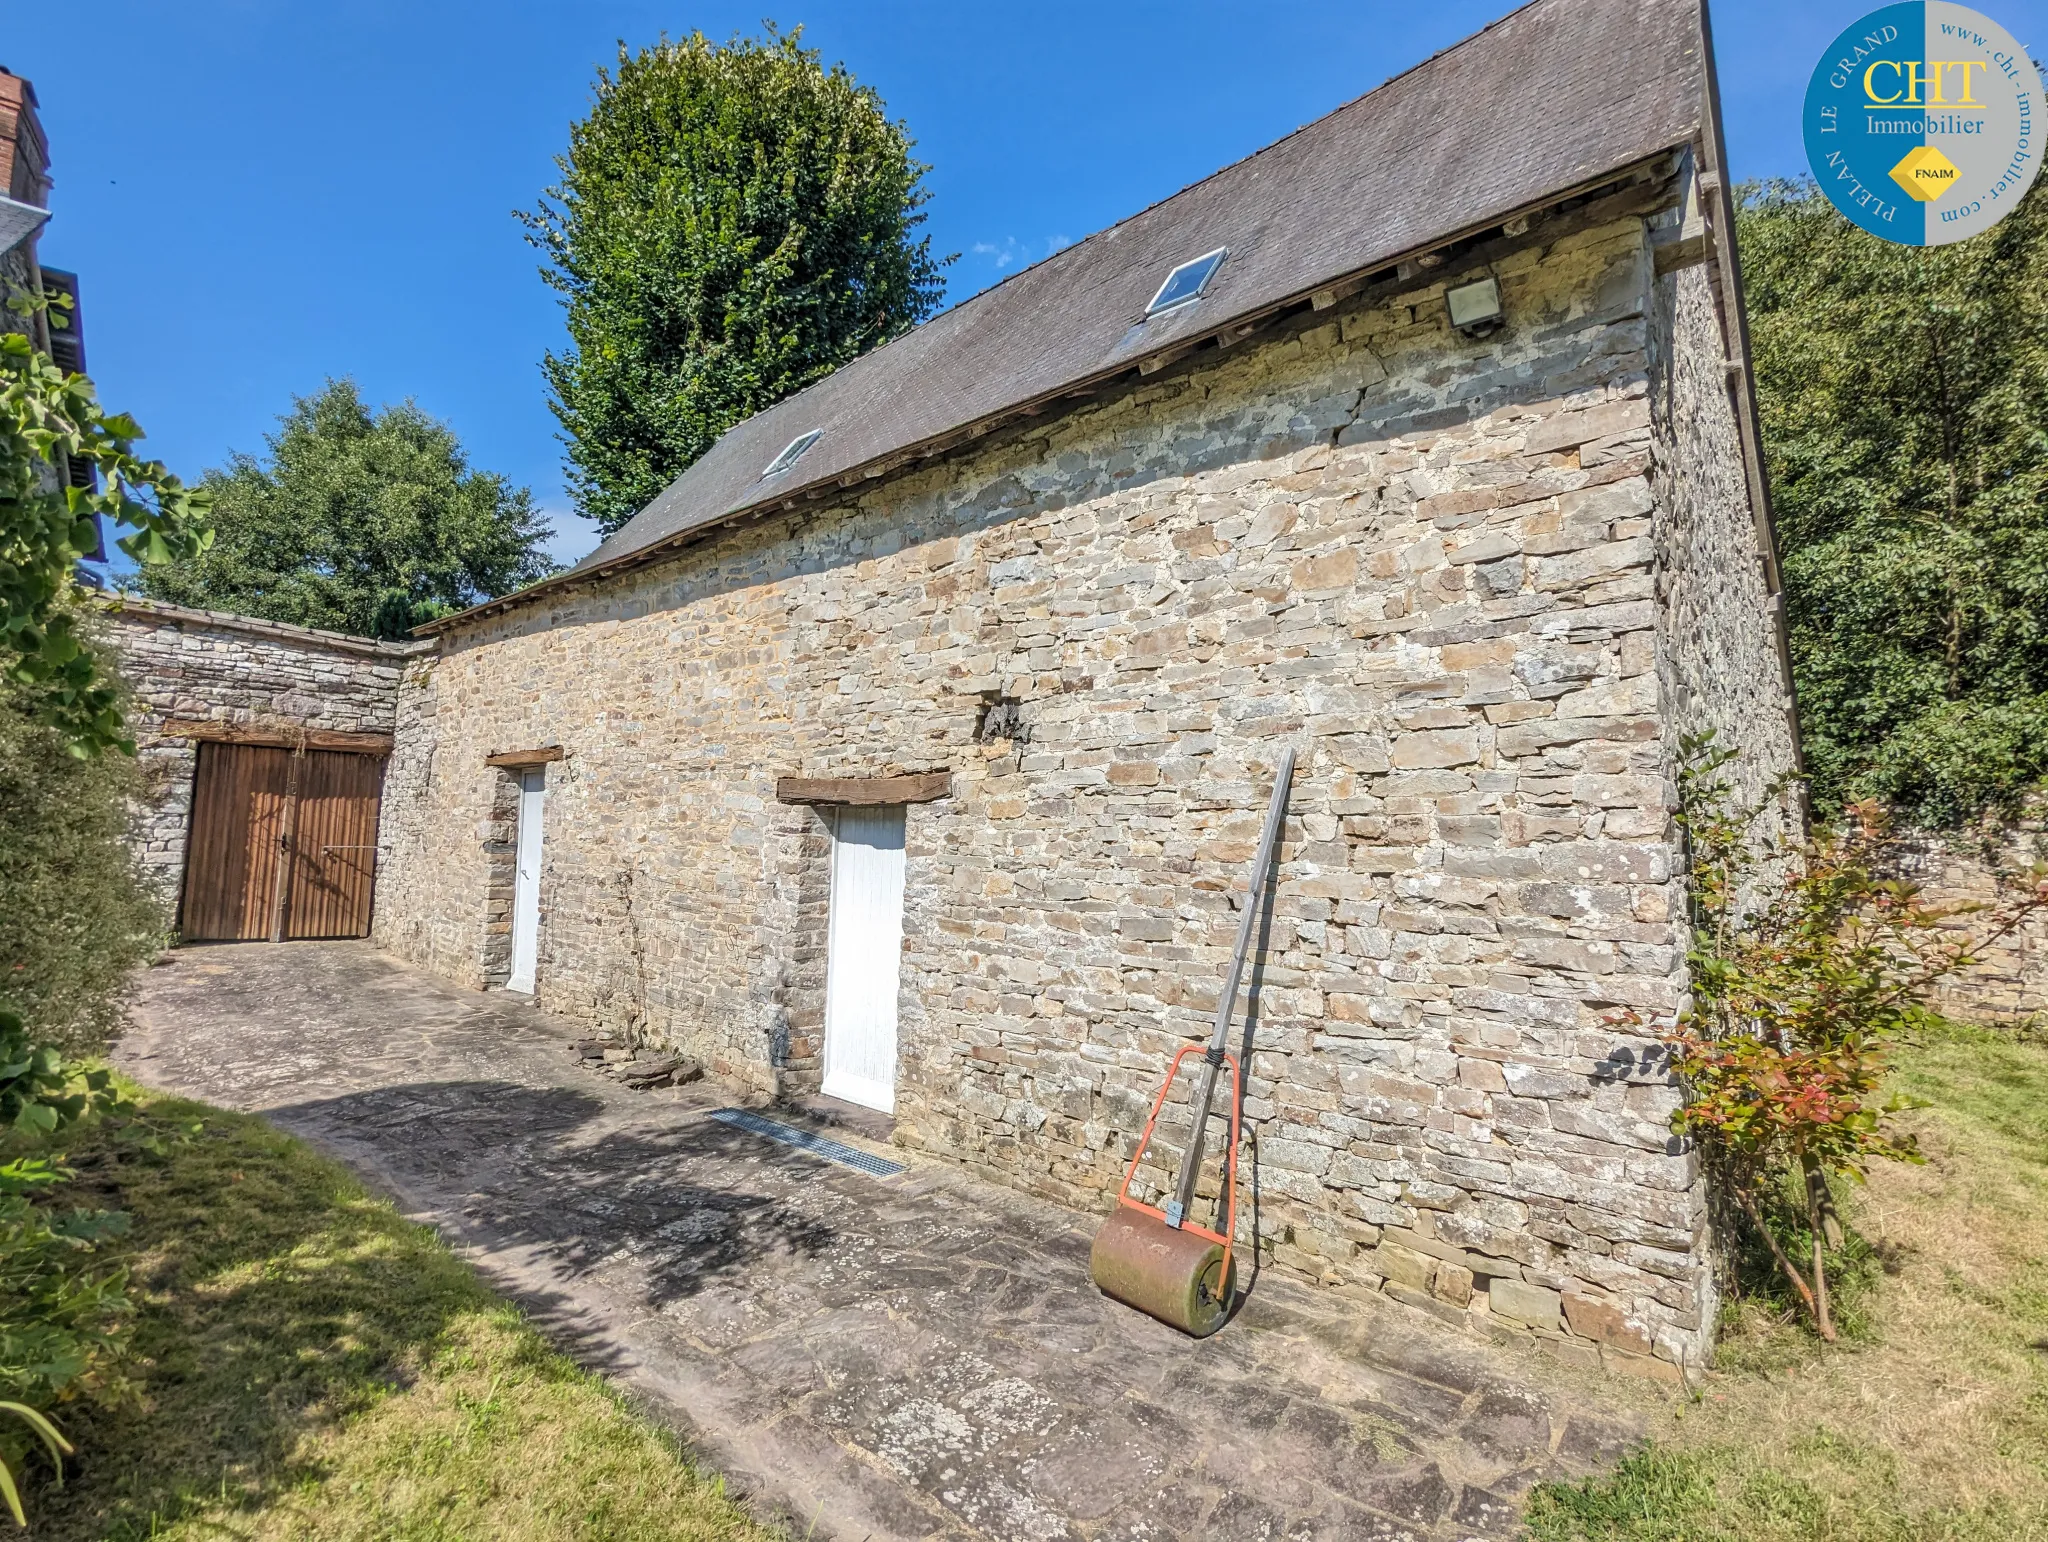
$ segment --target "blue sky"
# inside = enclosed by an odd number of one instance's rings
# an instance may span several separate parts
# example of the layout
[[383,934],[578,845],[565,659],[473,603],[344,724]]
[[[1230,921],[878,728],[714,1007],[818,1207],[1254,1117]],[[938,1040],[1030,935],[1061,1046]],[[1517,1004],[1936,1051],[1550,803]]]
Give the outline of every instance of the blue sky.
[[[146,425],[150,450],[189,478],[236,450],[259,451],[278,414],[329,376],[352,375],[374,401],[410,398],[454,425],[476,463],[528,485],[551,515],[566,515],[559,446],[537,366],[563,336],[559,309],[513,216],[548,184],[570,120],[586,110],[593,69],[617,50],[697,29],[719,40],[772,16],[879,91],[931,164],[928,229],[957,300],[1293,130],[1509,11],[1505,0],[1432,0],[1427,5],[1036,2],[1008,6],[860,3],[655,5],[608,0],[100,0],[85,28],[68,5],[10,6],[0,63],[36,83],[57,180],[43,260],[81,272],[89,363],[106,402]],[[1804,169],[1796,121],[1809,71],[1825,44],[1876,1],[1723,0],[1713,16],[1734,175],[1792,175]],[[2048,0],[1993,0],[1979,5],[2040,56],[2048,47]],[[592,544],[587,525],[558,516],[557,556],[572,558]]]

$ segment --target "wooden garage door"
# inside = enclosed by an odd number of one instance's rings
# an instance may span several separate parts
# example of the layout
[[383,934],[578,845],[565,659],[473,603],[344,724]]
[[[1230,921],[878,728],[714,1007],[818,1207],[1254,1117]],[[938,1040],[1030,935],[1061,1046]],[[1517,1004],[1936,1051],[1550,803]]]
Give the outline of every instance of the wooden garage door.
[[370,755],[209,742],[201,744],[188,849],[180,932],[189,940],[350,937],[368,935],[382,761]]

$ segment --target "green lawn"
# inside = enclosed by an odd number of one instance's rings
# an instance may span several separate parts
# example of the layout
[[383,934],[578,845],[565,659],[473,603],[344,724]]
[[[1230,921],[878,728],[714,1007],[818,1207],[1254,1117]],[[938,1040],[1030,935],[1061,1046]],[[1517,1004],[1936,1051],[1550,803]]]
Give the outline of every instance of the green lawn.
[[31,1533],[40,1542],[136,1539],[568,1539],[730,1539],[766,1537],[662,1431],[637,1416],[613,1391],[550,1349],[515,1309],[491,1293],[426,1229],[407,1223],[335,1165],[253,1119],[171,1100],[155,1100],[153,1114],[204,1120],[204,1133],[162,1161],[138,1160],[88,1131],[70,1144],[82,1202],[122,1207],[135,1219],[125,1247],[140,1309],[129,1382],[55,1411],[78,1448],[77,1469],[60,1491],[39,1476],[30,1495]]
[[1730,1312],[1717,1371],[1694,1402],[1664,1412],[1656,1439],[1607,1481],[1540,1491],[1528,1512],[1532,1537],[1548,1542],[2048,1542],[2048,1047],[1952,1024],[1897,1057],[1899,1087],[1933,1105],[1912,1116],[1931,1161],[1924,1167],[1887,1167],[1849,1198],[1849,1218],[1867,1245],[1867,1262],[1847,1282],[1850,1334],[1832,1351],[1755,1304]]

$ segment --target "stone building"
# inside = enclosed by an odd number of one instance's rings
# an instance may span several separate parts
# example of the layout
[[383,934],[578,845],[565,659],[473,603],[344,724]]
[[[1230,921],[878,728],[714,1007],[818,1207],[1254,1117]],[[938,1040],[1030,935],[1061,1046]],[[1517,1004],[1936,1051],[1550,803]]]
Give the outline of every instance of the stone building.
[[[370,874],[377,821],[376,789],[391,747],[401,666],[425,644],[388,642],[126,596],[102,595],[96,603],[95,633],[112,650],[135,701],[129,720],[143,771],[144,791],[133,836],[142,866],[189,938],[211,938],[220,928],[195,925],[187,874],[201,869],[235,877],[236,893],[253,888],[249,936],[267,936],[279,888],[311,896],[323,887],[329,865],[359,894],[341,919],[302,912],[292,935],[360,935],[367,930]],[[352,804],[340,816],[368,831],[349,854],[304,842],[280,875],[280,847],[291,847],[295,831],[281,824],[287,801],[309,808],[324,789],[328,801]],[[235,796],[233,808],[206,794],[214,782]],[[195,815],[206,850],[193,857]]]
[[892,1112],[894,1139],[1086,1210],[1106,1207],[1167,1057],[1207,1029],[1274,766],[1284,745],[1301,752],[1246,1027],[1261,1243],[1273,1265],[1656,1375],[1704,1352],[1715,1307],[1699,1172],[1667,1130],[1675,1096],[1651,1042],[1615,1025],[1619,1010],[1669,1014],[1685,988],[1673,773],[1681,734],[1713,727],[1759,781],[1797,761],[1704,15],[1687,0],[1542,0],[1258,154],[1000,284],[738,427],[576,570],[429,627],[438,649],[407,664],[385,797],[375,937],[455,980],[531,988],[547,1006],[689,1054],[764,1098],[828,1092]]

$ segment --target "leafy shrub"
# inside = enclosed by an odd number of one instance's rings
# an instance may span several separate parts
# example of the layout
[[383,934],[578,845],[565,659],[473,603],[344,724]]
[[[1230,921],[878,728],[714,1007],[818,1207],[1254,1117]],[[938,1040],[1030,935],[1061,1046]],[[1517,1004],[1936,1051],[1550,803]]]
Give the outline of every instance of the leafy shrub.
[[[60,730],[67,753],[88,758],[117,746],[132,754],[115,689],[80,635],[70,603],[75,564],[100,543],[100,519],[133,532],[116,538],[120,549],[144,566],[198,555],[211,540],[207,493],[188,489],[159,462],[143,461],[133,450],[143,431],[130,416],[105,414],[89,378],[62,370],[24,331],[0,331],[0,669],[30,700],[38,717]],[[69,325],[67,296],[53,309],[43,293],[16,291],[5,299],[16,326],[41,312],[57,330]],[[96,477],[87,487],[50,474],[54,465],[91,466]]]
[[124,1293],[125,1277],[121,1270],[95,1268],[95,1245],[126,1232],[127,1217],[119,1212],[82,1208],[55,1209],[38,1201],[38,1194],[59,1186],[72,1174],[47,1158],[23,1157],[0,1165],[0,1395],[46,1410],[64,1399],[79,1381],[104,1366],[118,1348],[132,1308]]
[[[117,538],[122,550],[143,565],[195,556],[208,545],[207,497],[133,451],[142,431],[132,419],[103,412],[89,378],[62,370],[24,331],[0,331],[0,995],[20,1003],[20,1012],[0,1006],[0,1334],[0,1501],[23,1522],[17,1473],[28,1441],[59,1455],[67,1446],[44,1413],[110,1357],[128,1309],[119,1272],[92,1266],[94,1244],[119,1230],[124,1219],[101,1211],[55,1208],[36,1199],[70,1176],[46,1157],[20,1148],[88,1115],[122,1107],[105,1072],[80,1073],[66,1063],[59,1044],[89,1042],[109,1032],[124,978],[150,951],[162,927],[124,840],[136,770],[109,749],[133,757],[119,684],[86,639],[73,578],[75,563],[99,543],[102,518],[133,533]],[[39,291],[7,296],[6,310],[21,321],[43,312],[55,329],[70,323]],[[93,470],[85,485],[52,471]]]
[[1973,933],[1943,924],[1972,907],[1938,909],[1922,904],[1914,884],[1881,878],[1891,832],[1877,804],[1851,805],[1842,823],[1794,846],[1756,840],[1758,820],[1783,797],[1782,782],[1744,805],[1719,774],[1736,756],[1713,748],[1710,736],[1687,740],[1679,784],[1689,860],[1691,1001],[1668,1038],[1688,1097],[1673,1117],[1673,1129],[1698,1143],[1721,1199],[1733,1203],[1824,1340],[1838,1337],[1829,1300],[1828,1255],[1847,1243],[1834,1209],[1830,1180],[1861,1180],[1874,1160],[1921,1161],[1913,1136],[1897,1131],[1890,1117],[1913,1103],[1899,1096],[1881,1099],[1891,1044],[1921,1018],[1934,983],[1975,963],[1978,949],[2048,903],[2048,874],[2036,874],[2037,885],[1987,914]]
[[18,1009],[41,1041],[79,1052],[98,1047],[118,1024],[120,991],[128,974],[160,945],[167,925],[161,906],[146,888],[127,840],[131,799],[142,786],[137,762],[119,753],[82,758],[67,754],[64,731],[39,720],[30,691],[0,677],[0,995]]
[[[57,1459],[68,1447],[45,1412],[108,1374],[122,1347],[133,1309],[125,1293],[125,1271],[98,1265],[97,1245],[127,1231],[127,1216],[108,1210],[51,1206],[46,1198],[73,1175],[44,1154],[21,1154],[0,1162],[0,1414],[0,1500],[23,1525],[19,1473],[30,1447],[39,1444]],[[19,1015],[0,1007],[0,1157],[94,1115],[133,1115],[134,1109],[119,1093],[106,1070],[73,1067],[51,1046],[35,1043]]]

